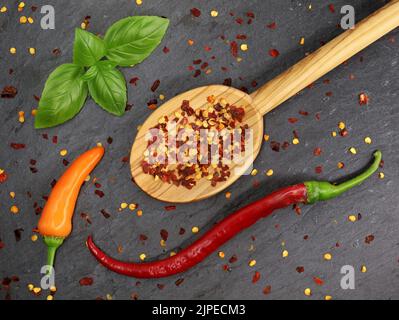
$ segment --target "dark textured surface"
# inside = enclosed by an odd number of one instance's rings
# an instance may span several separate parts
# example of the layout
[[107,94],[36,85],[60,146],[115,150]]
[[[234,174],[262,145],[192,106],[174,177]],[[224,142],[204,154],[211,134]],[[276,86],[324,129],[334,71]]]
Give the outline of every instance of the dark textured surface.
[[[33,14],[34,25],[19,25],[15,1],[5,1],[9,12],[0,15],[0,86],[13,85],[19,89],[15,99],[0,99],[0,168],[5,169],[10,178],[0,188],[0,238],[4,245],[0,252],[0,279],[16,275],[21,280],[12,284],[9,293],[12,299],[37,299],[25,288],[29,282],[39,286],[41,265],[45,262],[45,247],[40,240],[32,242],[30,238],[38,220],[33,204],[44,205],[43,196],[49,194],[51,181],[58,178],[65,168],[58,152],[65,147],[69,152],[65,159],[71,160],[99,141],[106,145],[106,155],[91,177],[97,177],[105,196],[101,199],[95,194],[92,182],[83,186],[74,217],[74,231],[57,254],[57,299],[92,299],[109,294],[115,299],[129,299],[134,292],[141,299],[213,299],[217,298],[270,299],[323,299],[327,294],[336,299],[375,298],[382,299],[399,298],[398,231],[399,227],[398,192],[398,140],[397,136],[398,106],[399,38],[397,29],[325,77],[330,83],[318,82],[268,115],[265,121],[265,129],[271,140],[291,142],[294,129],[299,133],[300,144],[276,153],[265,142],[255,164],[260,174],[242,178],[229,189],[232,198],[228,201],[223,193],[202,202],[177,206],[175,211],[165,211],[165,204],[152,199],[138,189],[131,181],[129,166],[120,159],[128,155],[138,126],[151,112],[145,104],[162,93],[168,98],[182,91],[205,84],[220,83],[231,76],[235,87],[251,87],[251,82],[265,83],[311,51],[341,32],[336,26],[340,21],[339,8],[349,1],[237,1],[165,1],[145,0],[139,8],[134,1],[75,1],[52,1],[56,12],[56,30],[50,31],[40,30],[40,10]],[[32,95],[40,95],[47,76],[57,65],[71,60],[74,29],[87,15],[91,16],[89,31],[102,34],[111,23],[130,14],[162,15],[171,18],[171,25],[162,45],[141,65],[123,70],[126,78],[139,77],[137,88],[128,84],[128,101],[135,106],[120,119],[104,112],[90,100],[76,118],[61,126],[47,130],[34,130],[31,109],[38,106]],[[87,235],[92,233],[99,245],[109,253],[122,259],[137,261],[140,253],[145,252],[151,260],[198,237],[190,232],[192,226],[199,226],[201,231],[232,211],[280,187],[307,179],[334,179],[364,168],[376,148],[383,150],[385,180],[375,176],[363,185],[335,200],[302,208],[300,217],[290,208],[281,211],[240,234],[222,248],[226,255],[224,261],[214,254],[198,266],[182,275],[160,280],[144,280],[137,286],[137,280],[113,274],[97,264],[84,245]],[[244,60],[238,64],[229,52],[229,45],[218,37],[223,34],[230,41],[239,33],[248,34],[249,51],[239,53]],[[356,272],[356,290],[340,289],[340,267],[353,264]],[[350,1],[355,6],[358,20],[383,5],[385,1]],[[210,63],[212,73],[194,78],[188,68],[196,58]],[[144,214],[140,217],[128,210],[117,212],[121,202],[138,203]],[[346,122],[349,133],[347,137],[330,137],[340,120]],[[235,23],[235,17],[244,17],[249,10],[257,15],[251,25]],[[223,271],[222,267],[234,253],[238,258],[229,272]],[[161,228],[169,231],[166,249],[159,245]],[[371,100],[367,106],[358,104],[358,94],[366,91]],[[80,287],[79,279],[92,276],[93,286]],[[9,147],[11,142],[26,143],[26,149],[14,150]],[[194,19],[190,13],[192,7],[201,8],[202,16]],[[154,95],[149,88],[157,78],[162,84]],[[359,214],[363,218],[354,223],[348,221],[348,214]],[[20,109],[27,113],[24,125],[17,122]],[[281,53],[278,58],[271,58],[267,52],[276,47]],[[22,239],[17,243],[13,231],[23,227]],[[259,271],[262,277],[255,285],[251,282],[254,271]],[[81,217],[81,212],[89,214],[92,223],[88,226]],[[37,174],[30,171],[30,159],[36,159]],[[9,209],[14,203],[20,208],[19,214],[13,215]],[[36,47],[38,53],[33,57],[27,53],[27,47]],[[302,291],[308,287],[312,289],[313,297],[306,297]],[[312,154],[315,147],[323,148],[319,158]],[[324,285],[316,285],[312,277],[323,278]],[[330,262],[322,258],[327,251],[334,256]],[[112,215],[108,220],[99,212],[106,209]],[[261,291],[269,284],[272,292],[265,296]],[[210,17],[212,7],[220,12],[217,18]],[[266,25],[274,21],[278,24],[275,30],[268,29]],[[268,177],[263,172],[272,167],[275,175]],[[369,146],[362,141],[368,135],[374,142]],[[280,254],[285,247],[290,255],[284,260]],[[347,152],[351,146],[357,147],[357,156]],[[9,47],[17,47],[17,55],[8,54]],[[315,166],[323,165],[323,173],[315,174]],[[368,245],[364,239],[372,234],[376,238]],[[336,13],[329,12],[328,3],[335,4]],[[61,48],[60,57],[52,54],[53,48]],[[290,116],[300,120],[293,125],[287,121]],[[144,243],[139,240],[140,233],[149,236]],[[247,265],[252,258],[257,260],[255,268]],[[299,116],[298,110],[306,110],[310,116]],[[57,145],[50,142],[53,135],[59,136]],[[345,162],[345,169],[336,168],[339,161]],[[367,265],[367,274],[359,271],[361,265]],[[174,281],[184,277],[184,282],[177,287]],[[162,52],[163,45],[171,49],[168,55]],[[300,37],[305,37],[305,46],[298,45]],[[8,292],[2,287],[0,297],[4,298]],[[189,38],[196,42],[193,46],[186,45]],[[17,194],[13,201],[9,196],[11,190]],[[118,244],[123,246],[123,253],[117,253]],[[296,271],[298,266],[304,266],[303,274]],[[181,227],[186,229],[185,235],[178,235]],[[32,15],[28,6],[22,14]],[[42,139],[42,133],[49,134],[49,140]],[[106,144],[109,136],[113,138],[112,145]],[[261,183],[259,187],[253,188],[254,181]],[[222,66],[228,67],[227,73],[220,70]],[[314,6],[310,12],[307,7],[310,2]],[[9,76],[8,69],[13,67],[14,73]],[[204,50],[205,45],[213,49],[209,52]],[[156,284],[166,285],[161,291]]]

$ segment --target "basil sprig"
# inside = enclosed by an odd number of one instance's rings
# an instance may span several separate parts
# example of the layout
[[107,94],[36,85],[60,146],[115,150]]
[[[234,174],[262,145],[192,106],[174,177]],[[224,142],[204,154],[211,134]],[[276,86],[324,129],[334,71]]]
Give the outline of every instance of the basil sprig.
[[114,23],[107,31],[103,39],[87,31],[76,28],[73,52],[73,63],[60,65],[51,73],[46,82],[40,99],[38,111],[35,118],[35,128],[47,128],[61,124],[73,118],[82,108],[89,94],[99,106],[113,115],[120,116],[124,114],[127,101],[126,81],[123,74],[115,67],[119,66],[123,67],[132,66],[141,62],[149,56],[159,44],[164,36],[169,24],[169,19],[153,16],[136,16],[125,18]]

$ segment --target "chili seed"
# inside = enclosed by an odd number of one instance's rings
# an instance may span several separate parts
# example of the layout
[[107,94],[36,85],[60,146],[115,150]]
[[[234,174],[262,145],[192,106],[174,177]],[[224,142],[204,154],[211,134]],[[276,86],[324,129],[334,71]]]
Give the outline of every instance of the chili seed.
[[19,21],[21,24],[25,24],[27,21],[27,17],[25,16],[21,16],[19,20]]
[[352,147],[349,149],[350,153],[355,154],[353,155],[357,154],[357,151],[355,147]]
[[289,253],[287,250],[283,250],[282,255],[283,259],[284,258],[288,257]]
[[266,171],[266,176],[272,176],[274,173],[273,169],[270,169]]
[[142,210],[138,210],[136,214],[137,214],[137,216],[141,217],[143,215],[143,211]]
[[66,149],[62,149],[59,154],[61,155],[59,156],[66,156],[68,152]]
[[31,241],[34,242],[38,240],[38,236],[35,234],[31,236]]
[[16,54],[17,51],[15,47],[11,47],[9,50],[10,53],[12,54]]
[[10,211],[14,214],[18,214],[19,210],[19,208],[17,206],[13,205],[12,207],[11,205]]
[[367,267],[364,265],[362,265],[360,269],[360,270],[362,273],[366,273],[367,271]]
[[34,289],[34,285],[32,284],[28,284],[27,287],[29,291],[32,291]]
[[7,8],[8,7],[4,6],[0,8],[0,13],[4,13],[7,12]]
[[225,253],[223,251],[219,251],[218,254],[219,257],[223,259],[225,257]]
[[370,137],[366,137],[365,139],[364,137],[364,142],[367,144],[371,144],[372,142],[371,138]]
[[295,145],[299,144],[299,139],[298,138],[294,138],[292,141],[293,144]]
[[331,295],[327,295],[323,298],[327,301],[332,300],[332,296]]
[[256,260],[252,259],[254,260],[252,260],[247,264],[251,267],[254,267],[256,264]]
[[379,173],[379,178],[382,179],[386,178],[385,177],[385,174],[382,172]]
[[141,261],[144,261],[146,259],[146,255],[147,254],[143,253],[142,254],[141,253],[139,257]]
[[218,11],[214,10],[212,10],[210,14],[211,14],[212,17],[217,17],[218,15]]
[[191,229],[192,233],[198,233],[199,232],[199,228],[197,227],[192,227],[192,231]]
[[54,299],[53,295],[48,295],[46,299],[46,300],[50,300],[49,301]]
[[306,288],[304,291],[304,294],[307,296],[311,296],[312,292],[310,288]]
[[349,215],[348,218],[349,221],[352,222],[356,222],[357,221],[357,217],[354,215]]
[[325,253],[323,257],[325,259],[323,260],[330,261],[332,259],[332,255],[329,253]]

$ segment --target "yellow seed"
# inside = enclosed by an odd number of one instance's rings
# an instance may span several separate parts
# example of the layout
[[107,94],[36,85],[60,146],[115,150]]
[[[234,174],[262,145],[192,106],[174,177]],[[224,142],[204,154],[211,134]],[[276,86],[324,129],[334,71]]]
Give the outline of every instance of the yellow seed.
[[356,222],[357,218],[355,215],[349,215],[348,218],[348,220],[352,222]]
[[55,293],[57,290],[58,289],[54,286],[51,286],[50,288],[50,292]]
[[140,216],[139,217],[143,215],[143,211],[142,210],[138,210],[136,214],[138,215],[136,216]]
[[162,94],[160,94],[159,97],[160,100],[164,100],[165,98],[166,97]]
[[8,7],[4,6],[0,8],[0,12],[3,13],[7,12],[7,8]]
[[18,120],[20,123],[24,123],[25,122],[25,118],[20,116],[18,119]]
[[346,127],[345,123],[344,122],[340,122],[338,123],[338,127],[340,130],[344,130]]
[[344,167],[344,163],[342,162],[338,162],[337,166],[340,170],[341,169]]
[[19,20],[19,21],[21,24],[25,24],[28,20],[26,16],[21,16]]
[[219,257],[223,259],[225,257],[225,253],[223,251],[219,251],[218,254]]
[[17,206],[13,205],[14,206],[11,206],[10,210],[13,214],[17,214],[19,212],[19,208]]
[[128,207],[128,204],[124,202],[123,203],[122,202],[120,206],[123,210],[124,209]]
[[331,131],[331,136],[334,137],[338,136],[337,135],[337,132],[333,131],[332,133]]
[[188,45],[192,46],[194,44],[194,40],[190,39],[186,42],[188,42]]
[[87,26],[85,22],[82,22],[81,25],[81,29],[84,29],[82,30],[86,29]]
[[17,51],[15,47],[11,47],[9,50],[10,53],[12,54],[16,54],[16,50]]
[[18,4],[18,8],[24,8],[25,7],[25,3],[24,2],[21,2]]
[[89,182],[91,178],[89,174],[85,179],[85,182]]
[[264,137],[263,137],[266,142],[269,140],[270,136],[266,134],[265,133]]
[[31,113],[33,117],[34,116],[37,114],[37,109],[32,109]]
[[27,287],[29,291],[32,291],[34,287],[34,285],[32,284],[28,284]]
[[355,155],[356,153],[357,155],[357,151],[355,147],[351,147],[349,150],[351,153]]
[[142,254],[141,253],[139,257],[141,261],[144,261],[146,259],[146,255],[147,254],[143,253]]
[[225,199],[230,199],[231,197],[231,192],[226,192],[225,197],[227,198]]
[[15,197],[15,192],[10,192],[9,195],[13,200]]
[[367,144],[371,144],[372,142],[371,138],[370,137],[366,137],[364,140],[365,143]]
[[330,261],[332,259],[332,255],[329,253],[325,253],[324,256],[323,256],[326,261]]
[[298,138],[294,138],[292,141],[293,144],[295,145],[299,144],[299,139]]
[[306,288],[304,291],[304,294],[307,296],[311,296],[312,294],[312,292],[310,288]]
[[101,142],[97,142],[96,146],[97,144],[97,147],[102,147],[102,143]]
[[42,290],[40,287],[34,287],[32,290],[34,294],[40,294]]
[[253,169],[251,172],[252,177],[253,176],[257,175],[258,171],[257,169]]
[[137,205],[133,203],[129,204],[129,209],[132,211],[136,209],[137,207]]
[[46,299],[49,300],[49,301],[54,299],[53,295],[48,295]]
[[35,234],[34,233],[31,237],[31,241],[34,242],[38,240],[38,236]]
[[237,62],[241,62],[242,60],[241,56],[240,58],[239,56],[236,60]]
[[268,176],[272,176],[274,172],[273,169],[269,169],[268,171],[267,169],[266,175]]
[[192,227],[192,231],[191,229],[192,233],[198,233],[199,232],[199,228],[197,227]]
[[379,173],[379,178],[382,179],[386,178],[385,177],[385,174],[382,172]]
[[33,24],[34,23],[34,19],[32,17],[28,17],[28,22],[29,24]]
[[360,270],[362,273],[366,273],[367,271],[367,267],[364,265],[362,265],[360,269]]
[[332,296],[330,295],[326,295],[324,299],[327,301],[332,300]]
[[288,257],[289,253],[287,250],[283,250],[282,255],[283,259],[284,258]]
[[254,267],[256,264],[256,260],[252,259],[254,260],[250,260],[248,264],[250,267]]
[[212,10],[210,14],[211,14],[212,17],[217,17],[218,15],[218,11],[214,10]]
[[29,52],[31,55],[35,55],[36,53],[36,49],[32,47],[30,47],[29,50]]
[[142,6],[143,1],[141,0],[136,0],[136,4],[140,6],[141,4]]
[[170,252],[170,256],[172,256],[176,255],[176,252],[172,251]]
[[60,152],[60,156],[66,156],[68,152],[66,149],[62,149]]
[[108,300],[112,300],[113,298],[111,294],[106,294],[106,299]]
[[161,247],[165,247],[166,245],[166,241],[162,239],[161,238],[160,243]]
[[299,44],[302,45],[306,44],[305,43],[305,38],[303,37],[301,37]]
[[240,49],[243,51],[247,51],[248,49],[248,45],[246,44],[241,44]]

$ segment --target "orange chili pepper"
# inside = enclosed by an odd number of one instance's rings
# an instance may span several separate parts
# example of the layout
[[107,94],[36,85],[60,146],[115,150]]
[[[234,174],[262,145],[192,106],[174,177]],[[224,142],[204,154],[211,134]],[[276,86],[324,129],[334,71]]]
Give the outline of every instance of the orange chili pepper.
[[48,248],[48,260],[47,265],[53,266],[56,251],[63,242],[66,237],[72,232],[72,219],[77,199],[82,185],[87,177],[99,162],[104,154],[104,147],[95,147],[79,156],[70,166],[61,177],[52,190],[45,206],[38,224],[38,229],[40,233],[44,237],[44,241]]

